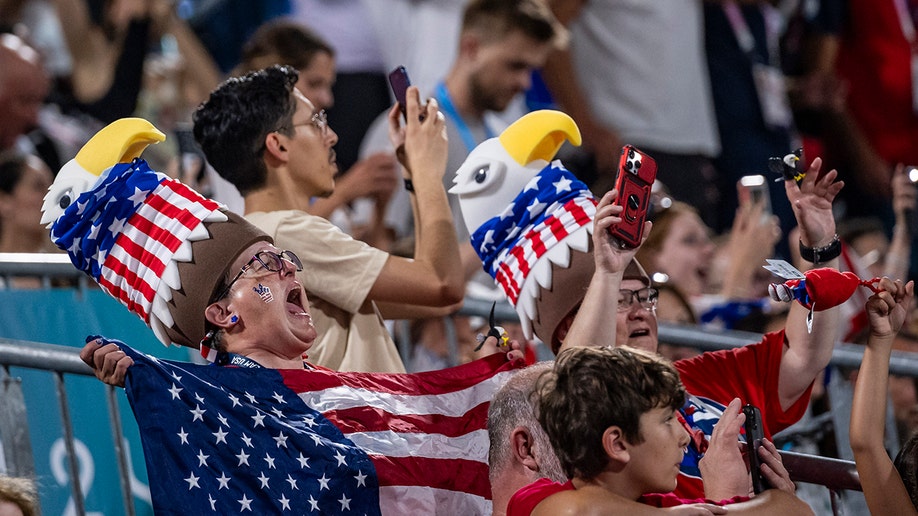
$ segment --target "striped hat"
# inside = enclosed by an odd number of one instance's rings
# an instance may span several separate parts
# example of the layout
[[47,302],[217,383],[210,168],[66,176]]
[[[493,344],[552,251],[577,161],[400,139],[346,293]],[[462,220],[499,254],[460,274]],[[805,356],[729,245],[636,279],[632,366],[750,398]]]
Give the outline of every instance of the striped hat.
[[[67,252],[73,264],[92,278],[106,291],[147,323],[161,342],[197,348],[205,335],[204,311],[216,289],[226,277],[233,258],[256,241],[271,241],[268,236],[215,201],[206,198],[184,184],[150,168],[139,156],[146,144],[136,145],[138,118],[126,123],[123,118],[99,132],[62,171],[69,168],[71,173],[58,175],[45,200],[45,217],[50,218],[51,238],[56,245]],[[74,166],[99,177],[84,192],[73,188]],[[99,156],[111,153],[112,146],[120,156],[107,161]]]
[[471,242],[489,273],[517,311],[525,335],[528,339],[535,335],[554,348],[555,332],[560,322],[579,305],[595,269],[591,237],[597,201],[589,189],[557,160],[551,161],[565,139],[576,145],[580,143],[579,131],[570,116],[557,111],[543,110],[527,114],[512,124],[498,137],[487,140],[474,149],[456,173],[455,186],[449,191],[458,195],[464,219],[471,234]]

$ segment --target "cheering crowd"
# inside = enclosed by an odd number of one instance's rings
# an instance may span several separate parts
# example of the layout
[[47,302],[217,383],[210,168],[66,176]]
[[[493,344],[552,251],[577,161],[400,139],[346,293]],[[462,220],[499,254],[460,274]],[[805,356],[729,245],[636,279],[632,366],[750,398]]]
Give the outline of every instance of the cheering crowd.
[[[206,365],[158,360],[103,336],[88,336],[80,356],[104,383],[124,387],[141,429],[155,512],[564,514],[569,513],[818,514],[796,491],[772,438],[825,401],[823,378],[837,341],[862,342],[865,350],[851,409],[850,444],[871,514],[915,514],[915,382],[889,376],[890,350],[914,347],[910,262],[915,195],[909,165],[918,163],[918,101],[902,109],[898,85],[852,77],[849,61],[864,52],[902,52],[850,34],[863,27],[861,1],[818,2],[818,9],[726,0],[628,7],[613,1],[471,0],[463,5],[400,10],[401,1],[290,1],[286,18],[267,12],[223,79],[220,58],[167,1],[119,0],[97,13],[79,1],[25,2],[2,15],[9,31],[0,36],[0,145],[0,251],[46,251],[48,238],[103,289],[144,320],[161,342],[199,349]],[[626,222],[614,181],[622,144],[635,144],[658,166],[639,246],[622,246],[608,231]],[[730,350],[704,353],[659,341],[657,321],[756,331],[762,341]],[[415,39],[368,44],[385,5],[414,22]],[[455,314],[465,297],[511,302],[520,320],[501,322]],[[876,23],[914,40],[914,11],[891,0],[869,13]],[[394,63],[440,63],[439,71],[418,65],[404,103],[390,104],[385,76]],[[902,451],[894,465],[883,440],[887,398],[892,399]],[[759,408],[764,438],[754,444],[746,434],[744,404]],[[36,28],[66,13],[75,21],[56,42]],[[29,497],[0,496],[28,515],[34,488],[13,483]],[[777,278],[761,266],[774,257],[799,276]],[[763,197],[752,197],[743,177],[765,175]],[[75,169],[92,179],[66,190]],[[871,110],[891,114],[882,130],[871,118]],[[395,320],[410,320],[409,331],[399,335]],[[401,355],[392,335],[412,345]],[[52,186],[47,170],[61,170]],[[752,489],[758,475],[767,489]]]

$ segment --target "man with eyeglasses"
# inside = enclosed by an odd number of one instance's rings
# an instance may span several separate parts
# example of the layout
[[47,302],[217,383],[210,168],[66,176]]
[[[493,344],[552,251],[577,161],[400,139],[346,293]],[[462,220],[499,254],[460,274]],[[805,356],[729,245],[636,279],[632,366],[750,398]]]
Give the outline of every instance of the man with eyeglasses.
[[[829,363],[838,333],[838,307],[812,312],[793,302],[784,330],[764,335],[761,342],[734,349],[707,353],[674,362],[689,395],[682,413],[694,434],[683,463],[676,494],[686,498],[704,496],[712,500],[747,494],[749,478],[741,474],[735,476],[735,484],[710,487],[706,490],[701,481],[704,472],[717,467],[717,459],[702,461],[713,427],[730,401],[736,397],[759,408],[762,412],[766,438],[796,422],[805,413],[814,379]],[[574,320],[563,325],[561,350],[573,346],[600,346],[609,344],[609,335],[615,335],[615,346],[628,346],[657,352],[656,292],[649,278],[634,258],[637,249],[622,249],[607,235],[609,226],[620,222],[622,208],[611,204],[613,191],[603,197],[597,208],[593,234],[595,272],[581,305],[568,317]],[[820,175],[821,159],[817,158],[799,185],[793,180],[785,181],[785,189],[800,228],[800,248],[803,258],[818,267],[838,267],[839,251],[831,204],[843,185],[834,169]],[[645,240],[651,228],[649,221],[645,227]]]
[[194,133],[208,160],[222,177],[235,185],[245,199],[246,219],[273,237],[278,247],[289,249],[303,261],[297,276],[308,292],[311,315],[319,336],[309,351],[309,362],[336,370],[401,372],[405,369],[382,319],[423,314],[433,316],[452,312],[461,301],[464,287],[455,233],[442,179],[445,169],[447,145],[443,117],[434,101],[422,106],[416,87],[408,91],[408,121],[403,127],[397,108],[389,112],[390,134],[396,146],[403,146],[406,171],[414,188],[411,198],[418,226],[413,260],[393,256],[350,237],[323,218],[306,213],[311,198],[329,196],[334,189],[337,166],[333,147],[338,139],[323,114],[295,86],[299,75],[292,68],[276,66],[224,81],[194,113]]

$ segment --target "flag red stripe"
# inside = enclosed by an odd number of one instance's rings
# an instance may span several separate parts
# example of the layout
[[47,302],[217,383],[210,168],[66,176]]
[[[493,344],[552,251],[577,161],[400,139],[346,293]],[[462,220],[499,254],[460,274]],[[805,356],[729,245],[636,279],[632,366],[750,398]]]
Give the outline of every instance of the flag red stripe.
[[499,273],[503,281],[501,283],[511,303],[515,305],[518,299],[520,290],[520,286],[515,280],[513,271],[509,267],[506,262],[501,262],[499,265]]
[[377,476],[380,486],[418,485],[422,486],[469,493],[491,499],[487,463],[458,459],[434,459],[419,457],[396,457],[369,455],[377,469]]
[[164,180],[162,184],[178,195],[188,200],[198,204],[211,211],[218,209],[219,207],[218,203],[210,199],[204,197],[184,184],[174,179]]
[[449,416],[438,414],[417,415],[413,414],[395,414],[372,407],[362,407],[324,413],[323,415],[332,422],[346,434],[354,432],[370,432],[390,430],[401,433],[441,434],[450,437],[457,437],[486,427],[488,403],[482,403],[460,416]]
[[[130,285],[141,293],[151,303],[155,292],[149,284],[139,279],[134,271],[129,268],[121,261],[109,254],[106,259],[102,268],[109,269],[115,274],[121,277]],[[104,270],[98,279],[99,284],[103,287],[114,297],[126,305],[128,309],[137,313],[145,322],[148,318],[148,314],[142,305],[130,298],[129,293],[120,286],[113,283],[107,278]]]
[[[521,274],[524,278],[529,275],[530,269],[530,264],[527,260],[525,256],[525,250],[523,245],[516,245],[509,250],[510,255],[511,255],[517,259],[519,269]],[[528,234],[525,238],[531,238]]]
[[[545,253],[546,249],[544,244],[542,241],[540,233],[534,231],[530,231],[525,237],[531,242],[531,247],[534,251],[536,257],[538,257]],[[528,275],[528,273],[524,273],[524,275]],[[528,270],[528,263],[527,268]]]
[[200,218],[185,208],[180,208],[158,195],[150,195],[146,203],[151,207],[166,216],[177,221],[187,228],[192,229],[200,223]]
[[[126,233],[122,233],[117,239],[113,248],[120,248],[131,257],[137,260],[144,266],[152,270],[160,278],[166,266],[155,254],[148,251],[141,245],[127,237]],[[136,288],[137,276],[133,273],[133,279],[128,282]],[[133,219],[137,217],[132,217],[130,222],[133,223]]]
[[568,236],[568,232],[560,218],[553,216],[548,220],[548,227],[550,230],[552,235],[559,241],[563,239]]
[[[565,204],[566,209],[573,215],[580,227],[592,221],[591,218],[577,201],[577,199],[574,199]],[[590,199],[594,206],[598,202],[594,199]]]
[[315,391],[343,386],[365,389],[383,393],[396,394],[414,394],[435,395],[459,391],[473,386],[501,372],[514,369],[513,365],[507,362],[504,354],[496,354],[460,366],[444,370],[410,374],[372,373],[350,373],[318,370],[309,375],[299,375],[294,372],[280,370],[285,384],[295,392]]
[[148,219],[135,213],[128,223],[173,252],[181,245],[182,241],[175,236],[172,232],[164,229]]

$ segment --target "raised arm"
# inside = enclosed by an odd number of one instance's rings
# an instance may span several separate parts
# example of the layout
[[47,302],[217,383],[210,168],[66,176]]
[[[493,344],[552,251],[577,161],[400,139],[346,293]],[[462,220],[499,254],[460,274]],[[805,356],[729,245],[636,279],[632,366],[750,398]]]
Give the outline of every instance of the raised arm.
[[[425,106],[421,106],[417,87],[409,87],[407,95],[407,124],[402,129],[399,110],[395,107],[389,112],[390,132],[396,145],[403,137],[403,156],[407,177],[414,187],[411,196],[416,232],[414,260],[390,256],[370,291],[368,299],[412,304],[449,305],[460,301],[464,293],[464,278],[456,235],[446,193],[442,180],[446,168],[447,142],[444,117],[433,99]],[[418,120],[423,112],[423,121]]]
[[[806,319],[810,311],[795,302],[790,309],[785,328],[787,344],[780,366],[778,393],[782,409],[788,409],[804,393],[820,371],[827,366],[831,358],[834,344],[838,337],[839,317],[839,307],[813,312],[812,331],[808,331]],[[792,180],[785,181],[785,189],[795,215],[800,231],[800,245],[806,248],[822,249],[831,244],[837,239],[835,222],[832,210],[832,202],[845,183],[836,180],[838,171],[832,170],[821,174],[822,158],[816,158],[810,166],[806,175],[799,186]],[[829,267],[838,268],[838,257],[812,264],[814,268]]]
[[[618,192],[614,189],[604,195],[597,206],[592,237],[595,266],[595,271],[577,314],[565,338],[559,351],[571,346],[597,346],[609,344],[610,335],[614,339],[617,328],[617,311],[620,287],[625,269],[639,249],[621,249],[608,232],[609,227],[622,221],[620,215],[624,208],[612,204]],[[645,225],[643,235],[644,242],[649,235],[652,223],[648,221]]]
[[855,386],[850,423],[850,443],[864,494],[871,514],[918,514],[902,481],[886,451],[883,438],[888,392],[888,377],[892,343],[908,312],[914,293],[913,281],[904,286],[900,280],[892,281],[884,277],[880,285],[884,291],[868,299],[867,308],[870,324],[870,332]]
[[893,194],[892,204],[895,218],[892,236],[883,264],[883,274],[894,279],[907,279],[911,254],[911,245],[912,235],[916,228],[912,227],[915,223],[914,218],[918,191],[909,178],[909,172],[904,165],[899,164],[894,172],[891,186]]

